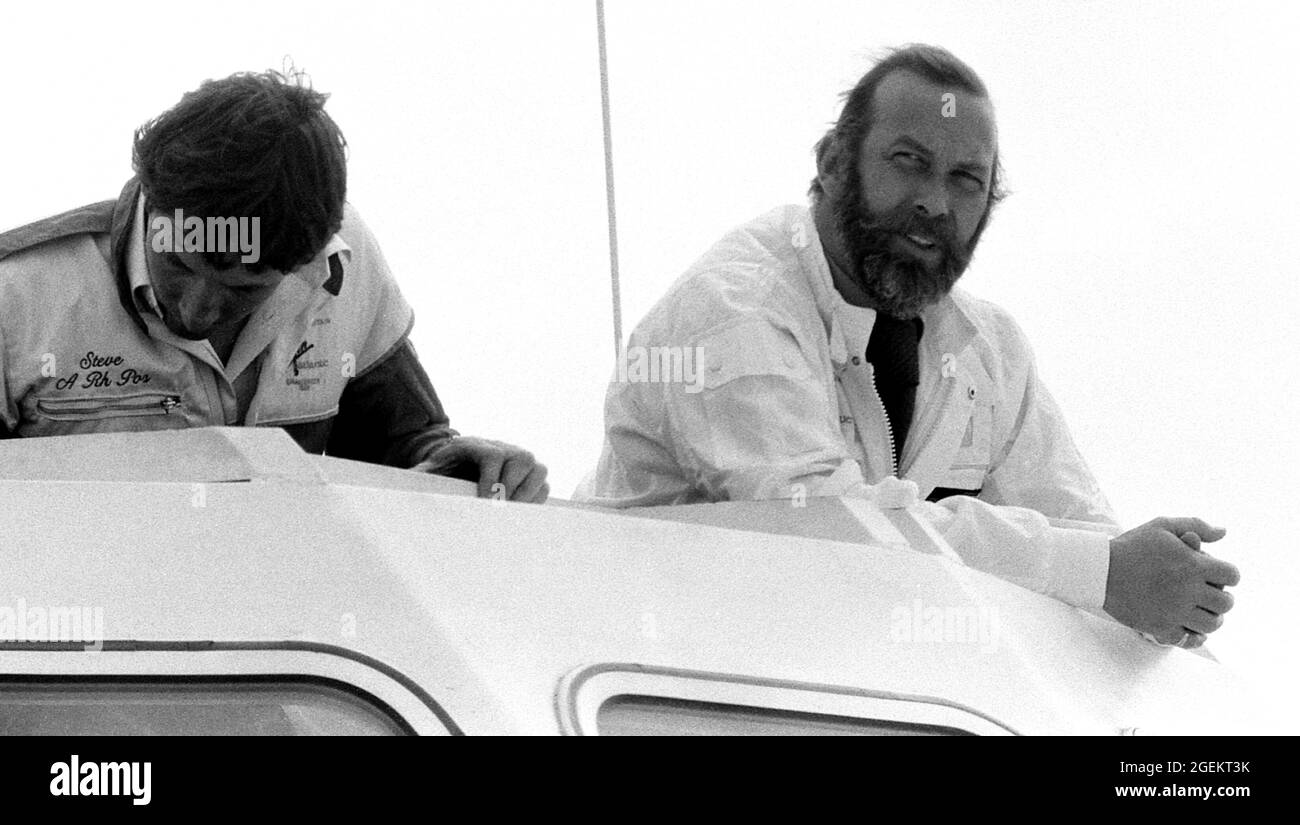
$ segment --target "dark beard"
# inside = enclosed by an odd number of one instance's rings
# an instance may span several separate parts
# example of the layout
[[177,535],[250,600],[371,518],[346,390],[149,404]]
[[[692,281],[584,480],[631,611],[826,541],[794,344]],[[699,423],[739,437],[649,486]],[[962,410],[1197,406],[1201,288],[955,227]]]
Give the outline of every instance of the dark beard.
[[[969,247],[963,247],[955,239],[955,224],[951,215],[932,218],[917,213],[908,203],[884,213],[872,213],[864,202],[857,167],[854,163],[846,178],[854,184],[842,187],[839,197],[831,203],[832,214],[848,259],[849,273],[868,296],[872,308],[899,319],[914,318],[948,294],[969,264],[977,234]],[[911,243],[903,237],[911,232],[933,239],[942,255],[933,267],[922,259],[895,250],[896,242]]]

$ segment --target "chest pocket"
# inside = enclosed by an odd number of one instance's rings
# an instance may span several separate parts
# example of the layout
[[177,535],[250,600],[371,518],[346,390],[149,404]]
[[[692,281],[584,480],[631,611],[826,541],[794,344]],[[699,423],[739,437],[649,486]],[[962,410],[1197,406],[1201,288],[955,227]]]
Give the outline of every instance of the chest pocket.
[[744,324],[699,341],[699,357],[703,364],[703,385],[706,390],[717,389],[739,378],[776,376],[798,380],[808,379],[811,373],[808,365],[799,350],[798,343],[788,334],[783,338],[767,324]]
[[974,492],[982,489],[992,457],[991,442],[992,406],[987,403],[977,401],[973,407],[960,443],[955,453],[949,469],[940,486],[948,489]]
[[165,392],[139,392],[119,395],[51,396],[30,398],[25,404],[31,404],[20,428],[20,434],[27,436],[51,436],[90,433],[176,429],[189,427],[182,395]]
[[773,466],[789,464],[799,456],[824,454],[834,449],[835,435],[824,426],[827,403],[825,388],[815,377],[792,333],[764,321],[731,328],[699,341],[699,357],[703,362],[703,391],[693,396],[689,386],[672,393],[678,403],[689,406],[692,432],[687,449],[694,454],[694,465],[705,469],[697,481],[703,494],[715,499],[732,495],[720,478],[767,478]]
[[37,398],[35,408],[39,416],[56,421],[85,421],[111,418],[168,415],[181,404],[181,396],[164,393],[137,393],[120,396],[92,396],[53,398]]

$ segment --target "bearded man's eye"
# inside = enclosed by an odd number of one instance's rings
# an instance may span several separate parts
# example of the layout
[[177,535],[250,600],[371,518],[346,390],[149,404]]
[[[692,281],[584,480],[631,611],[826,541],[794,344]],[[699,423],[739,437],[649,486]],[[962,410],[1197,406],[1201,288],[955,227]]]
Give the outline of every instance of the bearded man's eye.
[[977,193],[983,191],[984,187],[984,182],[979,178],[968,173],[963,172],[957,174],[958,181],[963,190],[972,193]]

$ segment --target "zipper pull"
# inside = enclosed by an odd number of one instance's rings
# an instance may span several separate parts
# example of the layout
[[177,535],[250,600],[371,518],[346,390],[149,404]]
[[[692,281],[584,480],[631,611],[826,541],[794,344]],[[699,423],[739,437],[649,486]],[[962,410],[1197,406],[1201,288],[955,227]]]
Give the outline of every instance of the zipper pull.
[[163,410],[165,414],[169,414],[175,408],[180,406],[182,402],[179,396],[168,396],[160,402]]

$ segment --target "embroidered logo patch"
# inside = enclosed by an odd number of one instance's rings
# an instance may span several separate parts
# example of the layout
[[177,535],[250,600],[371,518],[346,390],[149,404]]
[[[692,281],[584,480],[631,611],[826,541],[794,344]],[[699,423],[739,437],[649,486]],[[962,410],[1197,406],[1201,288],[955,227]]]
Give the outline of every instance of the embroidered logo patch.
[[290,363],[295,377],[300,376],[300,370],[299,359],[308,352],[314,348],[314,344],[309,344],[304,340],[299,347],[293,356]]
[[316,347],[304,340],[297,349],[290,361],[289,366],[292,370],[292,376],[287,376],[285,380],[287,385],[297,386],[300,391],[305,391],[315,385],[320,384],[322,379],[318,376],[303,376],[303,372],[311,370],[317,370],[328,366],[329,362],[325,359],[310,360],[303,357]]

